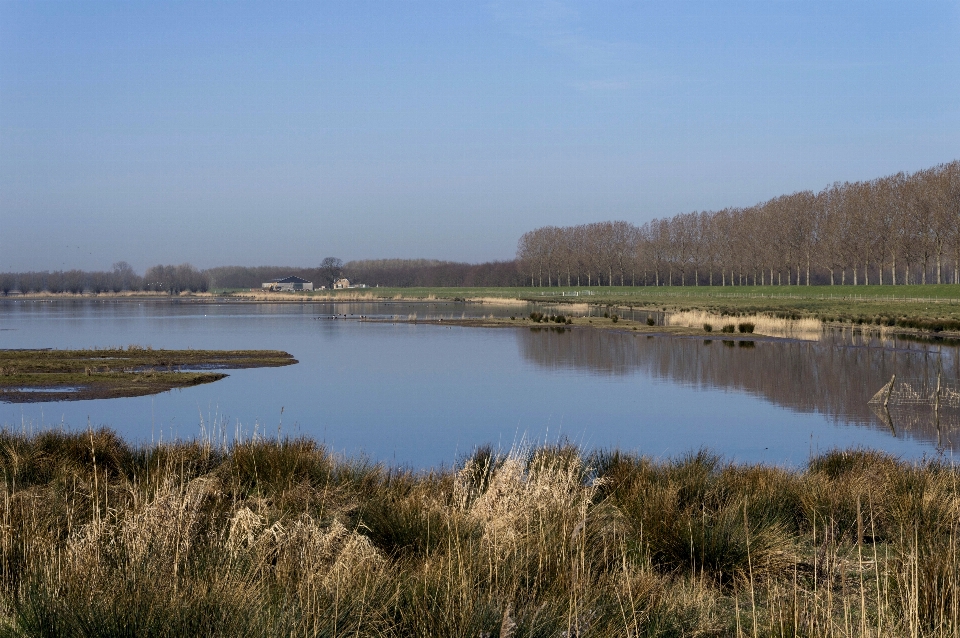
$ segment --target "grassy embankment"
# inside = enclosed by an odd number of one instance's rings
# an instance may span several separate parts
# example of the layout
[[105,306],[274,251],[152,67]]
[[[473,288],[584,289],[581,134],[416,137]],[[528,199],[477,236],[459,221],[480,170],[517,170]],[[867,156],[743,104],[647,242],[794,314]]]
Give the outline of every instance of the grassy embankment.
[[418,300],[430,299],[523,300],[536,302],[583,303],[675,312],[693,310],[731,316],[760,314],[791,319],[816,319],[823,322],[893,327],[907,331],[918,330],[960,332],[960,285],[945,284],[939,285],[883,286],[797,286],[677,287],[469,288],[388,288],[336,291],[319,291],[312,296],[335,299],[395,299]]
[[[613,287],[508,288],[488,287],[462,288],[372,288],[336,291],[326,290],[302,293],[273,293],[243,290],[220,290],[209,293],[188,294],[174,299],[205,303],[213,301],[293,302],[297,303],[331,301],[430,301],[435,300],[513,303],[523,302],[574,303],[674,312],[698,311],[727,316],[760,315],[792,319],[813,319],[829,324],[851,324],[864,327],[882,327],[904,332],[920,331],[960,333],[960,286],[950,284],[932,285],[900,286],[733,286]],[[137,299],[137,294],[123,293],[118,296],[105,294],[101,297]],[[43,294],[43,298],[74,298],[78,296]],[[157,300],[170,299],[169,295],[154,294],[149,297]]]
[[124,349],[63,350],[0,350],[0,401],[20,403],[38,401],[95,399],[142,396],[215,381],[224,378],[226,374],[208,370],[282,366],[298,363],[289,353],[278,351],[157,350],[135,346]]
[[0,462],[4,480],[0,534],[0,635],[21,636],[605,636],[954,636],[960,628],[960,470],[935,462],[912,466],[871,451],[819,455],[801,470],[728,464],[706,453],[661,462],[612,452],[586,456],[569,447],[536,449],[500,456],[483,449],[455,469],[418,473],[334,457],[310,441],[252,441],[224,447],[198,441],[132,449],[108,431],[80,433],[0,434]]

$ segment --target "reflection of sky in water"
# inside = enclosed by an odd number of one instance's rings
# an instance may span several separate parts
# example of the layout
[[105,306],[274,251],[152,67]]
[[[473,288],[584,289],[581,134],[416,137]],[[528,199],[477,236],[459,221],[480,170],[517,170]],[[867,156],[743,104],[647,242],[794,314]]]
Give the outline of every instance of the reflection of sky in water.
[[564,436],[588,448],[617,447],[653,455],[674,455],[704,446],[740,460],[803,463],[811,452],[839,446],[873,446],[910,458],[936,453],[937,434],[931,422],[913,424],[895,438],[865,403],[893,374],[914,376],[942,371],[956,379],[957,350],[944,348],[942,357],[919,343],[902,350],[841,346],[834,339],[818,344],[757,342],[753,348],[725,347],[721,340],[651,338],[590,331],[557,332],[522,329],[480,329],[316,319],[330,314],[423,316],[429,311],[444,316],[522,313],[526,308],[454,304],[410,305],[343,304],[335,308],[304,305],[230,305],[2,302],[0,316],[0,347],[85,347],[135,344],[176,348],[272,348],[290,351],[301,364],[284,368],[230,371],[230,377],[212,384],[141,398],[13,405],[0,403],[0,423],[12,427],[62,424],[75,429],[104,423],[136,441],[195,435],[215,422],[232,439],[236,430],[310,435],[348,453],[362,451],[374,459],[419,466],[450,464],[477,445],[487,443],[507,447],[524,438],[542,441]]

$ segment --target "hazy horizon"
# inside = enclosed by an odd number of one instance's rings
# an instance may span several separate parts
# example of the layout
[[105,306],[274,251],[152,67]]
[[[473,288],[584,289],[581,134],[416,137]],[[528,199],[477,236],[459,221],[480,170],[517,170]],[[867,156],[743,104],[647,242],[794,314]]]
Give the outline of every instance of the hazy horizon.
[[520,234],[537,227],[621,219],[636,224],[677,213],[750,205],[781,194],[933,166],[957,158],[960,145],[960,50],[954,44],[960,21],[960,6],[950,2],[869,2],[423,3],[111,2],[38,3],[0,2],[0,271],[103,269],[125,259],[140,273],[153,264],[317,266],[321,259],[423,258],[472,263],[512,259]]

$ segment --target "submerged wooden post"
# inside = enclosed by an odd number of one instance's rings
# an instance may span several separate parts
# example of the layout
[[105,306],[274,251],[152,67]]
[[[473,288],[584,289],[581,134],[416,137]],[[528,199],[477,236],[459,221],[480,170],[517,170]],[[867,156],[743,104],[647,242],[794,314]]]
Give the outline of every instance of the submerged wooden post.
[[935,395],[935,404],[934,402],[935,412],[938,413],[940,405],[941,385],[941,375],[942,374],[938,373],[938,381],[936,390]]
[[892,393],[896,378],[896,374],[894,374],[891,379],[889,386],[888,391],[883,403],[884,408],[886,408],[888,404],[890,397]]
[[897,436],[897,432],[891,415],[888,409],[884,405],[884,415],[885,415],[888,427],[891,429],[892,435],[896,438]]

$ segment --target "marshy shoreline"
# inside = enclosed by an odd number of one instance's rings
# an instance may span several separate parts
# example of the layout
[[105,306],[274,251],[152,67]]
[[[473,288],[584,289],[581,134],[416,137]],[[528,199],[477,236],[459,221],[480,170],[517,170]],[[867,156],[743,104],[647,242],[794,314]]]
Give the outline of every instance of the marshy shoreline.
[[[294,293],[230,290],[172,295],[165,293],[35,293],[0,298],[0,303],[49,303],[67,301],[107,303],[235,304],[325,305],[339,303],[355,303],[421,305],[441,303],[458,303],[474,307],[509,307],[535,305],[569,309],[580,315],[585,308],[610,314],[635,311],[661,313],[672,316],[699,314],[715,317],[713,328],[717,332],[727,323],[744,321],[799,324],[816,323],[822,328],[888,336],[901,336],[936,340],[960,340],[960,300],[952,285],[916,285],[891,287],[821,286],[808,289],[801,287],[736,287],[740,292],[721,292],[717,287],[700,289],[600,288],[585,296],[572,296],[577,290],[512,288],[369,288],[358,290]],[[502,323],[495,318],[443,319],[463,326],[496,327]],[[798,333],[812,334],[808,326],[799,330],[778,330],[768,336],[793,338]],[[703,327],[685,322],[688,328]],[[646,331],[643,325],[636,325],[638,331]]]
[[614,450],[590,452],[564,445],[498,451],[483,447],[450,467],[419,472],[336,455],[310,439],[233,441],[212,438],[141,446],[129,445],[110,430],[88,431],[0,432],[0,460],[4,484],[0,533],[0,635],[268,636],[273,635],[377,636],[786,636],[953,636],[960,625],[960,469],[937,458],[911,464],[871,450],[832,451],[814,457],[801,469],[731,463],[704,450],[662,461]]
[[[562,332],[576,330],[596,330],[614,332],[625,334],[642,334],[649,337],[696,337],[734,341],[768,341],[797,340],[793,337],[786,337],[756,334],[749,332],[719,332],[707,331],[701,327],[678,325],[655,325],[623,318],[613,315],[607,317],[599,316],[575,317],[559,315],[545,315],[539,320],[518,316],[508,317],[452,318],[413,318],[407,317],[385,318],[357,318],[359,322],[372,323],[468,327],[473,328],[525,328],[534,331],[549,331]],[[735,326],[739,323],[734,317],[726,322]],[[554,319],[563,318],[559,321]]]

